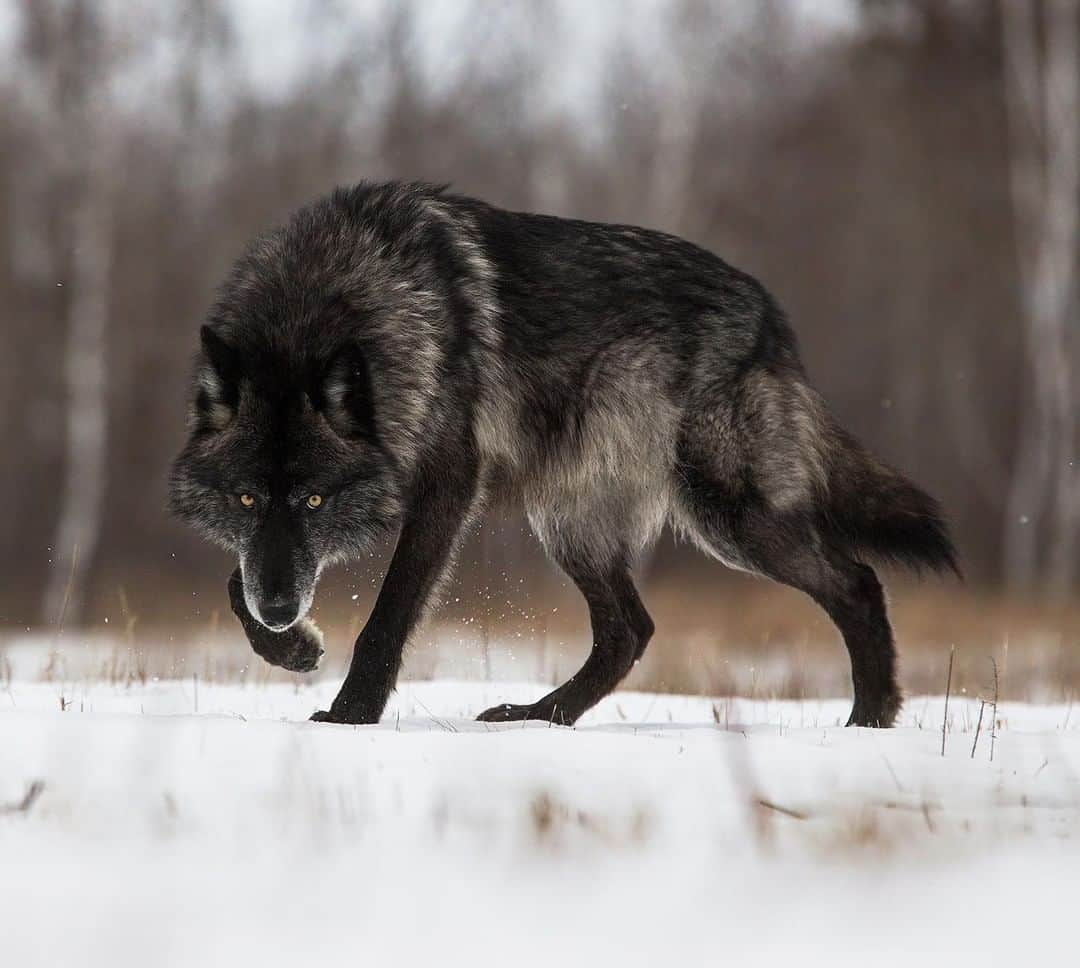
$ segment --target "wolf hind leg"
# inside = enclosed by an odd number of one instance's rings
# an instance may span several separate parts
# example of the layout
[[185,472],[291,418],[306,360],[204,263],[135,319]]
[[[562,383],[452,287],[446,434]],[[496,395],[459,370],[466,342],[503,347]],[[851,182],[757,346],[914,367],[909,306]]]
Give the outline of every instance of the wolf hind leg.
[[850,657],[854,697],[853,707],[846,726],[889,727],[893,725],[902,705],[902,696],[897,681],[897,657],[882,586],[873,569],[842,554],[831,552],[826,554],[792,555],[781,561],[770,561],[764,572],[768,577],[804,591],[825,611],[841,633]]
[[825,611],[841,633],[851,660],[854,702],[848,725],[886,727],[893,725],[903,701],[896,679],[896,653],[882,586],[872,568],[852,558],[844,549],[830,545],[820,532],[812,507],[790,507],[782,511],[773,510],[763,497],[745,489],[736,493],[690,467],[683,470],[683,496],[687,527],[704,548],[728,563],[803,591]]
[[638,595],[630,574],[628,559],[623,556],[603,564],[596,564],[587,554],[564,552],[555,555],[560,565],[581,591],[588,604],[594,643],[582,668],[568,681],[535,703],[528,705],[498,705],[482,713],[477,719],[487,722],[505,722],[531,719],[570,726],[585,712],[610,693],[625,676],[643,653],[654,630],[654,625]]

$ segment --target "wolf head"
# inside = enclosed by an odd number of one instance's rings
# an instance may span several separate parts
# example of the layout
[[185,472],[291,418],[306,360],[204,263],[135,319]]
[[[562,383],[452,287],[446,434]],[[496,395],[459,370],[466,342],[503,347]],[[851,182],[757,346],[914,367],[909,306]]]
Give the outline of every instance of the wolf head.
[[300,620],[310,606],[319,572],[325,565],[365,554],[374,541],[393,532],[408,499],[418,461],[454,390],[439,376],[458,335],[448,324],[468,290],[461,282],[461,265],[446,242],[451,229],[435,209],[439,191],[422,186],[363,183],[336,191],[300,210],[285,224],[254,240],[229,273],[203,327],[192,387],[188,442],[174,463],[170,484],[170,509],[240,558],[245,601],[252,616],[274,631]]
[[394,461],[378,441],[369,368],[361,345],[349,339],[338,339],[318,352],[289,344],[283,333],[235,320],[204,325],[192,397],[189,440],[174,463],[170,483],[170,509],[209,538],[239,556],[246,604],[252,616],[273,631],[283,631],[305,616],[312,603],[316,583],[324,565],[362,553],[393,525],[397,511]]

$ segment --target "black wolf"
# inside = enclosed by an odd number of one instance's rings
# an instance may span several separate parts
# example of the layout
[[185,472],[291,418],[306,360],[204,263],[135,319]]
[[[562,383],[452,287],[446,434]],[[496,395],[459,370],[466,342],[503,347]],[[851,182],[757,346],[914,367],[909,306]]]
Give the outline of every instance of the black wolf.
[[935,501],[865,450],[833,420],[803,371],[792,330],[777,304],[756,280],[686,241],[657,231],[511,212],[425,184],[366,183],[334,191],[251,245],[226,280],[204,326],[190,410],[190,439],[172,467],[171,506],[176,513],[240,558],[229,584],[230,600],[256,652],[273,663],[301,671],[315,667],[322,637],[306,617],[322,567],[363,554],[379,536],[397,533],[397,546],[374,609],[356,643],[347,677],[324,722],[377,722],[397,678],[405,643],[433,598],[463,535],[492,502],[519,501],[546,551],[578,586],[589,606],[595,644],[579,673],[531,706],[501,705],[480,715],[486,721],[533,719],[569,724],[613,689],[643,654],[654,628],[630,578],[632,562],[668,522],[714,558],[806,591],[837,624],[850,654],[855,695],[849,725],[890,726],[902,704],[882,587],[866,559],[888,559],[915,567],[956,568],[954,551]]

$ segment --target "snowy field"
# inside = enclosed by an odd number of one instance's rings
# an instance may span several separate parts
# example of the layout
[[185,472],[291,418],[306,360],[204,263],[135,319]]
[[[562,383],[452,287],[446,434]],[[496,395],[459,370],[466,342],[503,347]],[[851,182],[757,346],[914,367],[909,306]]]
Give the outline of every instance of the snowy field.
[[942,698],[909,699],[901,729],[844,730],[848,701],[773,702],[617,693],[573,729],[475,724],[470,717],[497,701],[535,699],[544,685],[444,681],[404,684],[378,727],[328,726],[305,721],[331,700],[336,683],[210,684],[192,678],[138,684],[10,680],[0,692],[0,963],[7,965],[551,965],[944,964],[1010,965],[1042,955],[1067,965],[1080,955],[1074,919],[1080,894],[1080,714],[1067,707],[1002,703],[992,741],[988,707],[973,758],[978,702],[953,698],[945,758],[941,757]]

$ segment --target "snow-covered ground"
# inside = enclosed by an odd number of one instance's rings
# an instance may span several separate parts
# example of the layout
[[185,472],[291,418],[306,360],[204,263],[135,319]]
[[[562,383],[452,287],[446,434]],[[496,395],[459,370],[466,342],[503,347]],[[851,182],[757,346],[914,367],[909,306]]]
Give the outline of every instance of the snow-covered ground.
[[573,729],[475,724],[471,717],[494,702],[535,699],[544,685],[442,681],[404,684],[379,727],[328,726],[305,721],[332,698],[336,683],[212,685],[193,678],[129,685],[15,680],[0,689],[0,963],[7,965],[505,965],[921,964],[1010,964],[1043,956],[1068,965],[1080,951],[1074,918],[1080,894],[1080,710],[1002,703],[992,749],[989,708],[972,758],[978,703],[953,698],[945,758],[941,757],[942,698],[911,698],[900,729],[844,730],[848,701],[775,702],[616,693]]

